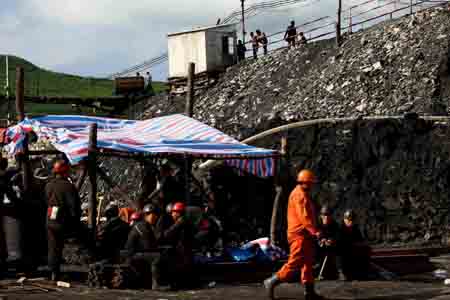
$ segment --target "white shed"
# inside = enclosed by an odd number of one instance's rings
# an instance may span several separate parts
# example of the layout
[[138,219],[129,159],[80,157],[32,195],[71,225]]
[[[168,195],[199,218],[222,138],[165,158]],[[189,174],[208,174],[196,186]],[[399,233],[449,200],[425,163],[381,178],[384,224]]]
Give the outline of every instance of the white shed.
[[187,77],[187,64],[191,62],[195,63],[195,74],[207,72],[223,71],[227,67],[233,65],[236,61],[236,43],[237,36],[234,23],[228,25],[222,25],[200,28],[188,31],[168,34],[169,79],[179,77]]

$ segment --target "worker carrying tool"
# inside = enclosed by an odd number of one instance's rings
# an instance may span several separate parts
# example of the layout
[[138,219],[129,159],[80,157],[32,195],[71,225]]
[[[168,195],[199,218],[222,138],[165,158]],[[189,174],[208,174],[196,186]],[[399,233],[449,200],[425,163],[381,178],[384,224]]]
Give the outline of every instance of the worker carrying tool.
[[287,237],[290,248],[290,253],[288,261],[276,274],[264,281],[264,285],[267,290],[269,298],[273,299],[274,295],[274,289],[279,283],[292,281],[297,273],[301,270],[301,283],[305,286],[304,294],[306,300],[318,300],[324,298],[316,294],[314,287],[313,261],[314,237],[321,238],[321,232],[317,229],[315,211],[311,196],[311,190],[316,182],[316,178],[312,171],[304,169],[298,173],[297,181],[297,185],[290,195],[288,204],[287,219],[288,224],[287,233]]
[[59,160],[54,163],[52,171],[54,175],[53,179],[49,181],[45,187],[45,193],[48,205],[47,214],[48,248],[48,263],[51,274],[51,280],[58,280],[62,258],[65,238],[72,234],[79,236],[81,235],[80,229],[81,227],[80,221],[81,213],[81,203],[78,192],[75,186],[68,180],[69,176],[70,166],[63,160]]

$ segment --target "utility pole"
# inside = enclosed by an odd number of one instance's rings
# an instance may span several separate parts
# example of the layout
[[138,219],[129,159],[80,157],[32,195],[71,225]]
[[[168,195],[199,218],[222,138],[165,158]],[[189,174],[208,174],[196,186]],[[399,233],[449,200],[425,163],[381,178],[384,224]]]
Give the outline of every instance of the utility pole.
[[336,45],[338,48],[341,44],[341,16],[342,4],[342,0],[338,0],[338,9],[337,14],[336,31]]
[[245,0],[240,0],[241,2],[241,11],[242,17],[241,15],[242,29],[242,39],[244,45],[245,43],[245,34],[246,36],[245,27],[245,19],[244,4]]

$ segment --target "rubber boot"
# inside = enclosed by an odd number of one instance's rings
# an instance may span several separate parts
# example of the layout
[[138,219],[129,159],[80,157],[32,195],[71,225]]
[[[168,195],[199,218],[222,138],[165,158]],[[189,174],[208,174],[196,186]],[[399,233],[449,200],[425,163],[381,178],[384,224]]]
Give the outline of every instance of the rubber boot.
[[60,274],[58,271],[52,271],[50,275],[50,281],[54,281],[55,282],[59,280]]
[[325,298],[321,296],[316,293],[314,287],[314,283],[305,283],[304,290],[304,296],[305,300],[324,300]]
[[156,279],[152,279],[152,289],[153,291],[166,292],[171,290],[171,286],[165,286],[159,285],[158,281]]
[[269,299],[274,299],[274,291],[275,287],[281,283],[281,282],[276,274],[273,275],[265,280],[264,281],[264,287],[265,287],[267,291],[267,295]]
[[171,286],[163,286],[159,284],[160,280],[160,273],[158,268],[154,266],[152,266],[152,290],[157,291],[164,292],[169,291],[171,290]]

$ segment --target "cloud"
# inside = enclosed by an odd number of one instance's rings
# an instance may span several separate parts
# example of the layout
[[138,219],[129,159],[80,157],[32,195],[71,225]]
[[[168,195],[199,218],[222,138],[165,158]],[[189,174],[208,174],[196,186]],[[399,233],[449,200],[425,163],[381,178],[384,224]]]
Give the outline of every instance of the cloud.
[[[48,19],[56,20],[61,23],[75,25],[111,25],[115,26],[121,24],[127,26],[138,18],[145,17],[150,23],[155,19],[160,21],[164,20],[165,24],[176,23],[179,17],[184,18],[187,16],[199,16],[203,18],[211,15],[217,18],[217,14],[234,8],[239,4],[229,0],[218,0],[214,1],[196,0],[166,0],[162,1],[148,0],[128,1],[106,0],[29,0],[29,8]],[[208,5],[204,5],[207,1]]]
[[[17,55],[47,69],[91,76],[100,76],[113,73],[161,54],[167,51],[166,34],[205,25],[215,24],[218,17],[223,18],[240,7],[240,0],[62,0],[2,0],[0,12],[0,52]],[[291,18],[300,23],[325,15],[335,16],[336,0],[309,0],[302,4],[298,4],[272,11],[266,11],[248,20],[247,28],[249,32],[259,28],[269,34],[284,29]],[[158,67],[154,78],[162,79],[166,76],[164,68]],[[247,6],[264,0],[245,0]]]

